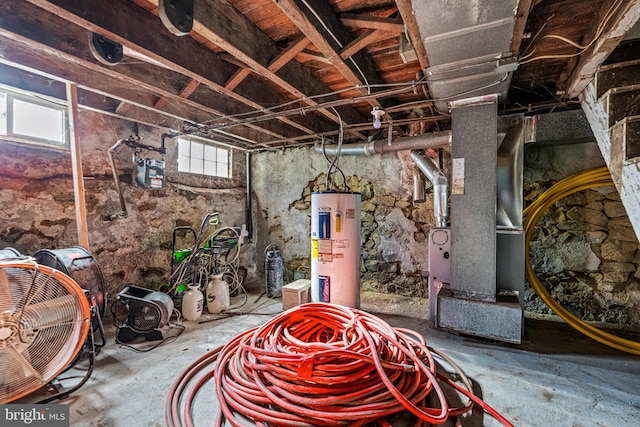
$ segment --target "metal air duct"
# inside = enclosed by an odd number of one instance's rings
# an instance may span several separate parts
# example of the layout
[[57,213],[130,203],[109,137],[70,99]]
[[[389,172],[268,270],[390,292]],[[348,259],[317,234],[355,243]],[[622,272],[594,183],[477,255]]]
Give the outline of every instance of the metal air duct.
[[[451,144],[451,131],[441,131],[443,132],[427,133],[413,137],[399,138],[395,140],[390,144],[385,140],[379,140],[367,143],[341,145],[340,155],[345,156],[368,156],[390,152],[394,152],[410,150],[447,147]],[[325,154],[334,156],[338,154],[338,145],[325,145],[324,150]],[[322,146],[315,146],[316,152],[323,153]]]
[[446,227],[448,219],[448,179],[429,158],[414,151],[411,151],[411,158],[416,164],[421,171],[433,185],[434,209],[434,214],[436,222],[435,226],[439,228]]

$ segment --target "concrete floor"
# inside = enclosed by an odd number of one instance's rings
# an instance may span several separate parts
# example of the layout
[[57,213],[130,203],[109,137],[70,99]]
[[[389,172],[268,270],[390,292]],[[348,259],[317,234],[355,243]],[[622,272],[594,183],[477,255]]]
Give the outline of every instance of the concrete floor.
[[[582,336],[564,324],[527,319],[525,341],[519,346],[491,342],[457,335],[429,328],[427,321],[411,317],[379,314],[392,325],[410,328],[423,334],[429,345],[444,352],[460,365],[473,382],[480,396],[517,426],[638,426],[640,413],[640,358],[613,350]],[[201,317],[203,323],[181,322],[187,327],[180,337],[147,353],[137,353],[114,344],[114,327],[108,327],[108,343],[98,355],[94,374],[83,387],[61,403],[70,404],[71,426],[111,426],[134,427],[165,426],[164,409],[168,390],[180,370],[206,352],[227,342],[240,332],[263,323],[282,308],[280,302],[263,298],[254,305],[257,296],[251,296],[243,311],[254,311],[261,314],[241,315],[213,321],[214,316],[208,315]],[[204,389],[198,396],[194,410],[196,426],[211,426],[217,405],[212,385]],[[371,312],[388,311],[412,315],[416,311],[397,306],[382,307],[380,301],[364,298],[362,308]],[[463,426],[495,426],[499,424],[490,416],[476,410],[463,421]],[[142,349],[152,343],[137,345]]]

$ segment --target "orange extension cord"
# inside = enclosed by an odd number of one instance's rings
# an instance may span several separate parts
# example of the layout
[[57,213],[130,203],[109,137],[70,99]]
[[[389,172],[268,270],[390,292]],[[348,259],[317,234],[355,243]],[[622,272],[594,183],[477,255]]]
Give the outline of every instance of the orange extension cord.
[[[421,427],[453,420],[460,426],[460,416],[470,412],[474,403],[506,426],[513,425],[473,393],[470,382],[459,367],[447,356],[427,346],[423,337],[414,331],[392,327],[382,320],[365,312],[341,306],[321,303],[310,303],[296,307],[273,318],[262,326],[251,329],[237,336],[226,345],[212,350],[186,368],[173,383],[167,401],[165,415],[168,426],[193,426],[192,407],[196,395],[202,386],[213,379],[220,407],[215,425],[247,426],[247,422],[257,426],[361,426],[371,423],[391,427],[395,415],[408,411],[416,417],[415,427]],[[465,395],[467,403],[460,407],[453,407],[449,398],[453,393],[458,400]],[[454,374],[444,371],[442,361],[454,369]]]

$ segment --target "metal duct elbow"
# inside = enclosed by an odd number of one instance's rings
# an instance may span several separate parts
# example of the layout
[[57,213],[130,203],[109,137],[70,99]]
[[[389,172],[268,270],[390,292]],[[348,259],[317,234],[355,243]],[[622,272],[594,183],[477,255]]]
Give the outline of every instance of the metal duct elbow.
[[448,179],[429,158],[414,151],[411,151],[411,158],[416,164],[419,169],[433,185],[434,209],[434,215],[436,222],[436,227],[442,228],[446,227],[448,219]]

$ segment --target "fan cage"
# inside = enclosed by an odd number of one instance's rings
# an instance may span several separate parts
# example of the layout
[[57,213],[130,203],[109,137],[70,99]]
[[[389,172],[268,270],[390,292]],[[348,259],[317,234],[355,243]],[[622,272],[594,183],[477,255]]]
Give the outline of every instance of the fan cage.
[[58,270],[29,261],[0,261],[0,404],[16,400],[37,390],[51,381],[71,363],[80,351],[88,334],[91,316],[89,304],[82,288],[71,278]]
[[147,301],[142,301],[130,300],[128,304],[129,307],[128,322],[129,327],[135,332],[143,334],[147,333],[161,326],[162,313],[159,307],[155,303]]

